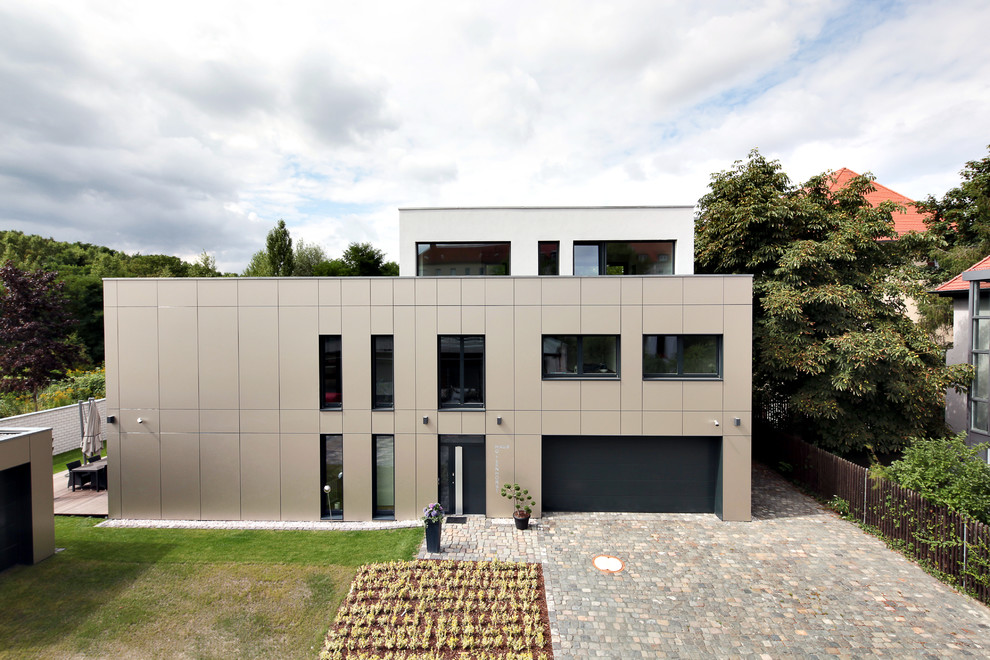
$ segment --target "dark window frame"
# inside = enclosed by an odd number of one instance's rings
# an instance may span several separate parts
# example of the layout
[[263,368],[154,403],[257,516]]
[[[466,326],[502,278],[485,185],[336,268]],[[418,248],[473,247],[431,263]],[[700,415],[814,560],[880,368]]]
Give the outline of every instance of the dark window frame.
[[[325,492],[321,485],[321,519],[336,520],[343,520],[343,481],[342,476],[339,478],[341,491],[338,496],[334,489],[329,493]],[[331,441],[340,442],[341,464],[341,476],[343,472],[343,434],[321,434],[321,484],[329,485],[326,459],[327,443]],[[332,505],[334,497],[339,497],[340,509],[334,509]]]
[[[372,410],[394,410],[394,335],[372,335],[371,340],[371,360]],[[379,353],[378,340],[387,339],[391,345],[389,347],[391,354],[389,381],[391,388],[390,400],[387,404],[379,403],[378,387],[379,367]]]
[[[437,335],[437,352],[438,386],[437,393],[438,409],[450,410],[454,409],[485,410],[485,381],[486,377],[485,364],[485,335]],[[458,377],[460,402],[443,402],[442,397],[442,381],[440,377],[442,353],[442,343],[445,338],[457,338],[459,342],[459,370]],[[465,358],[464,341],[470,338],[479,338],[482,344],[481,359],[481,372],[479,382],[479,402],[464,403],[463,399],[465,390]]]
[[[538,275],[543,276],[559,276],[560,272],[560,241],[538,241]],[[543,246],[554,246],[552,253],[554,255],[553,268],[553,272],[544,273],[542,260],[543,256]]]
[[479,264],[486,270],[478,275],[496,277],[511,276],[512,240],[493,240],[491,241],[416,241],[416,276],[430,276],[424,271],[427,267],[435,269],[434,277],[462,277],[467,275],[457,275],[455,271],[446,276],[442,271],[448,265],[440,263],[422,264],[420,260],[422,255],[421,246],[431,246],[426,249],[438,246],[489,246],[504,245],[506,248],[505,273],[492,273],[488,272],[490,266],[499,264]]
[[[578,246],[596,246],[598,250],[598,271],[597,276],[603,276],[608,275],[608,249],[610,245],[621,244],[650,243],[663,243],[671,245],[670,272],[662,274],[675,274],[676,240],[642,239],[640,240],[608,240],[592,241],[582,240],[573,242],[572,249],[572,274],[577,276],[576,269],[577,265],[576,250]],[[635,274],[626,273],[616,276],[626,276]],[[634,275],[643,275],[643,273],[638,273]]]
[[[621,335],[603,334],[564,334],[556,333],[541,335],[541,371],[543,380],[565,380],[582,379],[605,380],[621,380]],[[578,373],[549,373],[545,371],[546,362],[543,357],[545,354],[543,348],[546,338],[561,338],[564,337],[573,337],[577,339],[578,352],[577,359]],[[584,339],[593,337],[597,338],[606,337],[615,338],[615,354],[616,366],[615,373],[584,372]]]
[[[702,333],[695,334],[685,333],[683,334],[644,334],[642,343],[643,375],[643,380],[702,380],[719,381],[723,380],[724,368],[724,334]],[[684,373],[684,337],[714,337],[716,341],[716,373]],[[648,372],[647,367],[647,356],[646,347],[648,340],[652,337],[658,338],[667,337],[676,337],[677,363],[677,373],[666,373]]]
[[[395,493],[395,471],[396,467],[395,452],[395,439],[393,434],[374,434],[372,437],[372,463],[373,467],[372,478],[372,518],[375,520],[395,520],[395,515],[396,500]],[[379,476],[378,453],[378,443],[385,438],[392,443],[392,458],[391,472],[392,484],[392,498],[391,509],[380,509],[378,505],[378,490]]]
[[[990,296],[990,290],[982,288],[983,281],[972,281],[970,285],[970,295],[969,300],[971,323],[970,352],[969,361],[974,371],[974,378],[968,390],[967,403],[967,429],[972,432],[984,435],[990,434],[990,374],[985,370],[981,377],[977,358],[984,356],[985,363],[990,363],[990,348],[984,349],[978,347],[981,334],[979,328],[982,320],[986,332],[990,332],[990,300],[986,310],[981,310],[980,295]],[[975,396],[975,391],[978,381],[982,377],[984,381],[985,397]],[[982,417],[983,427],[977,427],[976,422],[978,404],[982,404],[985,413]]]
[[[343,389],[342,366],[342,335],[319,335],[320,364],[320,410],[342,410]],[[327,383],[328,355],[326,347],[326,340],[336,340],[338,349],[336,358],[337,368],[337,380],[339,392],[328,392],[326,387]],[[336,395],[336,398],[328,400],[328,394]]]

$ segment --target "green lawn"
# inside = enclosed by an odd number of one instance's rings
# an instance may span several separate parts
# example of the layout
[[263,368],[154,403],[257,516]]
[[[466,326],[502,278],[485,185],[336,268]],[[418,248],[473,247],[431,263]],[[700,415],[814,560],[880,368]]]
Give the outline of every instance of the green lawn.
[[358,567],[364,563],[412,559],[422,538],[422,528],[369,532],[293,532],[216,530],[101,529],[94,526],[100,519],[56,517],[56,546],[65,549],[37,566],[18,566],[0,574],[0,602],[4,603],[0,620],[0,658],[105,657],[292,658],[315,656]]

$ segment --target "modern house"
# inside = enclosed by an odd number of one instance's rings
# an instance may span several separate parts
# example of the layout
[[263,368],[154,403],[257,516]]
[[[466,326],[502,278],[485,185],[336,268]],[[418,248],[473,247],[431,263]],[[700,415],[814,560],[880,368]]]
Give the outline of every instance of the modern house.
[[967,392],[961,394],[950,389],[946,395],[946,422],[955,433],[967,432],[967,444],[972,445],[990,441],[990,360],[990,255],[957,276],[935,289],[936,294],[953,298],[953,322],[954,344],[946,353],[946,364],[972,364],[974,368],[974,380]]
[[693,275],[693,214],[690,207],[616,208],[400,209],[400,270],[399,278],[110,279],[105,281],[110,516],[130,518],[305,520],[416,519],[425,505],[438,499],[450,513],[510,516],[511,504],[499,496],[501,484],[519,482],[535,496],[537,517],[543,510],[709,512],[734,521],[750,519],[752,277]]
[[55,554],[54,505],[51,474],[52,434],[51,428],[0,428],[0,572],[15,564],[33,564]]

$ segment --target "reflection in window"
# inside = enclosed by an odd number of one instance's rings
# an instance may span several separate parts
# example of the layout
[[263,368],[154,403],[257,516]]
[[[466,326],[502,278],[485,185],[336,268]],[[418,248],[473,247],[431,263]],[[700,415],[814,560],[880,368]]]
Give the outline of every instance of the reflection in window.
[[394,405],[393,383],[394,379],[393,346],[393,336],[372,336],[372,343],[373,358],[372,363],[372,371],[373,395],[372,400],[373,408],[380,409],[391,409]]
[[583,377],[592,378],[619,378],[619,340],[617,336],[597,335],[572,336],[568,335],[543,335],[543,378]]
[[643,343],[643,366],[644,378],[661,378],[668,377],[691,378],[721,378],[721,335],[645,335]]
[[969,390],[970,420],[970,428],[975,431],[990,432],[990,291],[978,290],[982,283],[972,281],[970,295],[976,297],[972,325],[972,343],[971,348],[974,377]]
[[342,372],[341,339],[339,335],[320,337],[321,355],[321,373],[322,393],[320,405],[322,409],[339,409],[342,405]]
[[373,440],[373,455],[375,466],[373,477],[373,517],[377,519],[394,519],[395,513],[394,480],[395,469],[394,436],[390,435],[374,435]]
[[559,275],[559,241],[540,241],[538,244],[538,271],[539,275],[543,275],[554,276]]
[[439,336],[438,365],[439,407],[484,407],[484,336]]
[[510,274],[510,242],[486,242],[464,243],[449,242],[451,243],[417,243],[417,274],[421,276],[432,274],[456,276],[473,274],[497,276]]
[[326,519],[343,520],[343,448],[342,435],[322,435],[322,447],[323,461],[321,467],[321,481],[322,485],[321,500],[321,518]]
[[673,274],[674,241],[604,241],[600,242],[574,242],[574,276],[614,275],[636,275]]

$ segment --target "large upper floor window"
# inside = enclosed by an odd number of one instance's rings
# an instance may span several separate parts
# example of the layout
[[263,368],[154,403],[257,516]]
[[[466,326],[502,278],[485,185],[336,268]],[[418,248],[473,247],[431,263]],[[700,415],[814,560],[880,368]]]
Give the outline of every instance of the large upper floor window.
[[484,336],[439,336],[438,363],[439,408],[459,407],[484,408]]
[[610,335],[543,335],[543,346],[542,372],[544,378],[565,378],[569,377],[596,378],[619,378],[619,337]]
[[342,354],[341,349],[342,345],[340,334],[330,336],[320,336],[321,364],[321,400],[320,405],[322,409],[338,409],[342,407]]
[[643,370],[644,378],[705,378],[714,379],[721,378],[722,358],[721,354],[722,340],[721,335],[645,335],[643,342]]
[[510,274],[510,242],[438,242],[434,243],[417,243],[417,276],[454,276],[477,275],[499,276]]
[[559,241],[540,241],[538,244],[538,274],[542,276],[546,275],[553,276],[559,275]]
[[674,241],[613,241],[581,242],[575,241],[574,246],[574,262],[573,271],[575,276],[673,274],[673,261]]
[[389,335],[372,336],[372,406],[376,409],[392,409],[394,405],[394,387],[393,336]]
[[972,362],[974,369],[974,378],[969,390],[970,408],[970,429],[986,433],[990,431],[990,290],[979,290],[977,295],[973,295],[980,283],[972,288],[971,295],[974,299],[972,320]]

